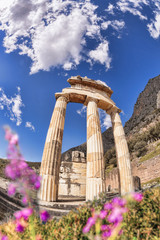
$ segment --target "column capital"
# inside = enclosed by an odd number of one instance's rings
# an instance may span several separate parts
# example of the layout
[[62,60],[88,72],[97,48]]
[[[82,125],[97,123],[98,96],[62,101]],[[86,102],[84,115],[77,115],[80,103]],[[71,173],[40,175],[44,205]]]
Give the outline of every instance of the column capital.
[[95,102],[97,104],[99,100],[93,97],[91,97],[87,96],[85,101],[84,104],[86,106],[87,106],[89,102]]
[[67,103],[70,102],[69,98],[69,94],[57,93],[55,93],[55,96],[56,100],[64,99]]
[[117,113],[120,113],[121,111],[118,107],[114,106],[113,106],[105,112],[110,115]]

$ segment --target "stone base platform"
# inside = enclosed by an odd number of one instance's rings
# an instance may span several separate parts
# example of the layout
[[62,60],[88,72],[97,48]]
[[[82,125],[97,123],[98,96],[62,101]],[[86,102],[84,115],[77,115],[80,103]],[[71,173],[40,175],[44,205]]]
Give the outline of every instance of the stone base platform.
[[67,215],[70,211],[75,209],[79,207],[79,206],[84,204],[85,203],[85,199],[74,198],[70,198],[64,197],[66,198],[58,198],[60,199],[56,202],[52,202],[40,201],[40,200],[38,201],[40,209],[40,210],[44,209],[48,211],[52,218],[56,218],[57,220],[61,218],[62,216]]

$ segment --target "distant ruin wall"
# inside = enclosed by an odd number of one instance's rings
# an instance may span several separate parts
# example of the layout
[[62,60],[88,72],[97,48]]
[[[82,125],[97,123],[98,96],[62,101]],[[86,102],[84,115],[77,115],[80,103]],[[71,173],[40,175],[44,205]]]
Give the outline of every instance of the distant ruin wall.
[[81,197],[85,197],[86,193],[86,161],[84,155],[84,153],[78,151],[74,151],[73,153],[72,151],[72,162],[69,162],[65,161],[61,162],[60,172],[59,179],[59,196],[70,196]]
[[112,190],[119,190],[119,179],[118,168],[114,168],[111,172],[107,173],[106,178],[106,189],[107,191]]
[[[138,176],[140,179],[142,184],[152,180],[160,177],[160,155],[157,156],[151,159],[145,161],[141,163],[139,161],[132,163],[131,162],[132,170],[132,175],[134,176]],[[111,171],[111,172],[107,174],[106,179],[106,183],[107,189],[109,185],[111,186],[111,190],[116,189],[118,189],[119,184],[118,181],[118,169],[116,168]]]
[[140,177],[141,181],[141,183],[144,183],[154,179],[160,177],[160,155],[157,156],[149,160],[145,161],[141,163],[133,163],[132,166],[132,172],[133,176],[137,176]]
[[[83,156],[77,152],[72,154],[72,162],[67,162],[63,161],[61,164],[60,172],[59,189],[59,195],[62,196],[66,196],[85,197],[86,193],[86,163]],[[132,167],[132,175],[134,176],[138,176],[140,179],[142,184],[149,181],[154,179],[160,177],[160,155],[157,156],[149,160],[145,161],[141,163],[137,161],[138,162],[131,163]],[[107,173],[106,178],[106,190],[118,190],[119,188],[119,183],[118,170],[119,169],[115,168],[109,173]]]

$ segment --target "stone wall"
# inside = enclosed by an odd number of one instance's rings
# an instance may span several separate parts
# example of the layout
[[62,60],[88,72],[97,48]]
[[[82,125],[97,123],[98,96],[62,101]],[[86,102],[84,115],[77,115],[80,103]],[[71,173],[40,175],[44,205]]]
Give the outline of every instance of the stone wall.
[[160,155],[157,156],[149,160],[145,161],[141,163],[134,163],[132,164],[132,168],[133,176],[137,176],[140,177],[141,181],[141,183],[144,183],[154,179],[160,177]]
[[[72,160],[75,160],[71,162],[62,161],[60,171],[59,192],[59,196],[66,196],[85,197],[86,193],[86,165],[85,158],[77,151],[76,151],[72,153]],[[132,168],[132,175],[134,176],[138,176],[140,179],[142,184],[154,179],[160,177],[160,155],[157,156],[149,160],[145,161],[141,163],[137,161],[131,164]],[[119,169],[115,168],[109,173],[107,173],[106,182],[106,187],[107,191],[109,190],[113,190],[117,191],[119,188],[119,181],[118,170]]]
[[62,197],[68,196],[81,197],[85,197],[86,193],[86,161],[84,155],[84,153],[77,151],[73,151],[72,154],[72,162],[62,161],[61,163],[59,181],[59,196]]
[[[154,179],[160,177],[160,155],[157,156],[141,163],[137,161],[138,162],[135,162],[131,163],[132,169],[132,175],[134,176],[138,176],[140,179],[142,184]],[[108,189],[108,186],[111,186],[111,190],[117,190],[119,186],[118,179],[118,169],[116,168],[111,171],[111,172],[107,174],[106,181],[106,185]]]
[[107,173],[106,178],[106,190],[108,191],[113,190],[118,191],[119,189],[119,178],[118,169],[116,168],[114,168],[111,172]]

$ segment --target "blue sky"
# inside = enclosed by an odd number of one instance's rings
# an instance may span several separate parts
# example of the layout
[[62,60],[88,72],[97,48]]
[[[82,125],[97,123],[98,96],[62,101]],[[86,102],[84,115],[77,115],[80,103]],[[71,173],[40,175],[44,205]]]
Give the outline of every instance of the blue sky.
[[[0,0],[0,36],[0,156],[5,158],[7,145],[4,139],[4,132],[2,127],[7,124],[15,131],[19,134],[21,150],[27,161],[41,161],[44,143],[55,102],[54,94],[69,86],[67,79],[71,76],[79,75],[102,81],[109,85],[114,92],[112,98],[123,112],[121,116],[123,124],[131,117],[136,100],[140,92],[143,90],[149,79],[154,77],[160,74],[160,4],[159,0],[118,0],[104,1],[92,0],[74,1],[68,0],[64,1],[58,0]],[[67,108],[62,151],[78,145],[86,141],[86,115],[84,107],[79,104],[69,103]],[[101,126],[103,131],[110,126],[110,119],[104,112],[100,112]]]

